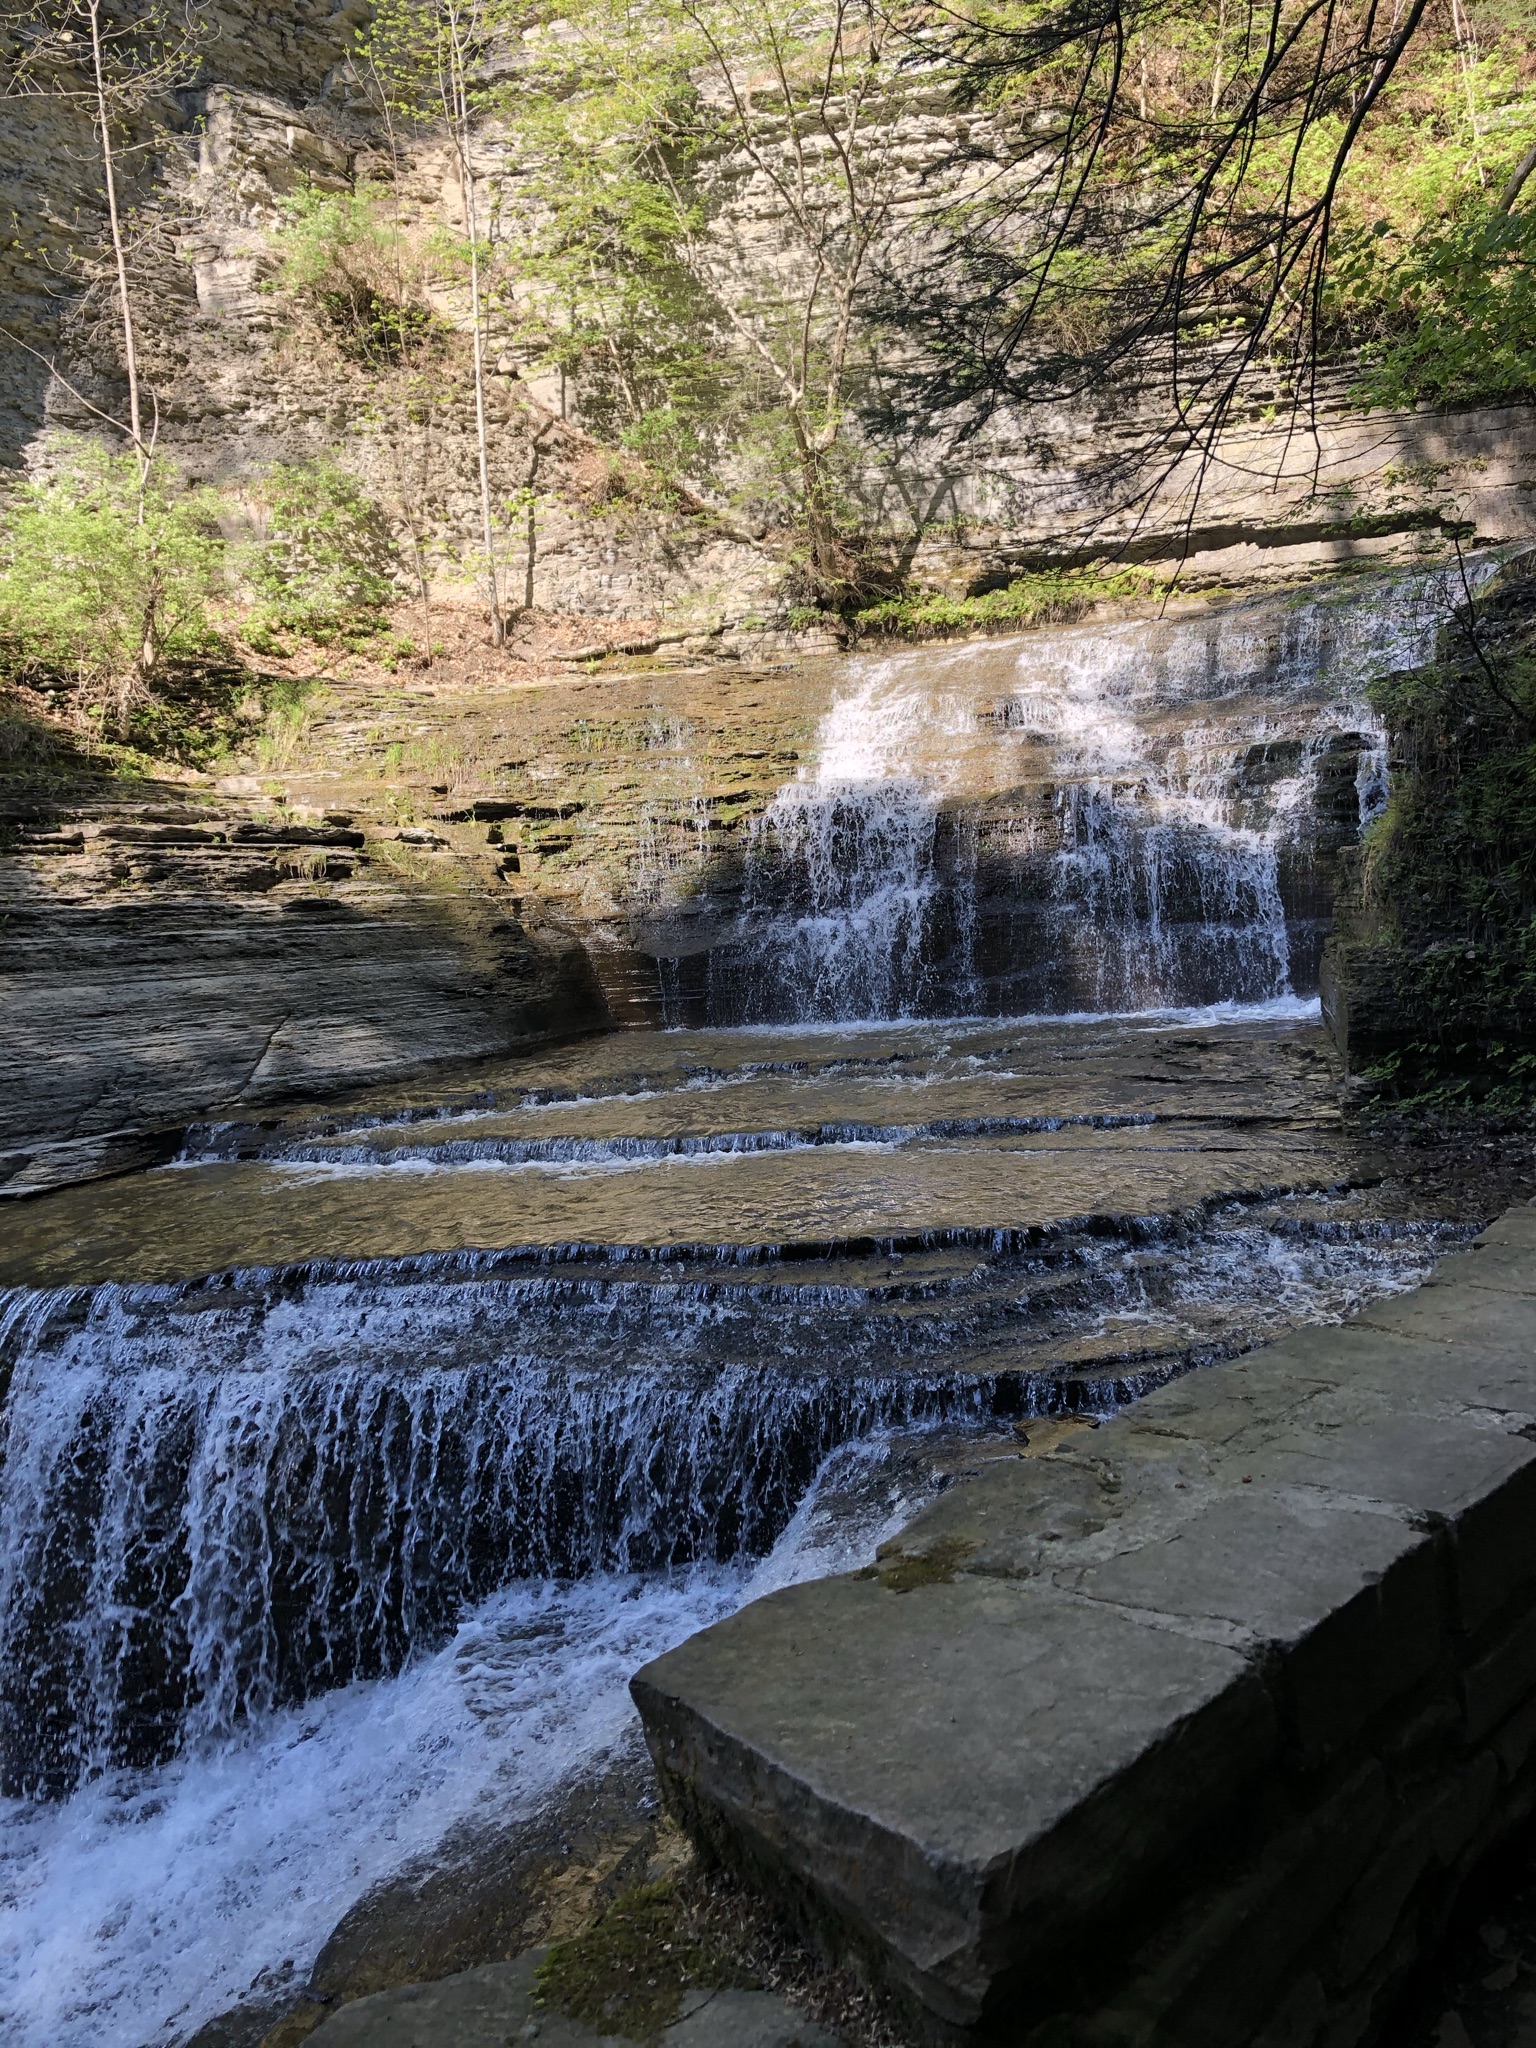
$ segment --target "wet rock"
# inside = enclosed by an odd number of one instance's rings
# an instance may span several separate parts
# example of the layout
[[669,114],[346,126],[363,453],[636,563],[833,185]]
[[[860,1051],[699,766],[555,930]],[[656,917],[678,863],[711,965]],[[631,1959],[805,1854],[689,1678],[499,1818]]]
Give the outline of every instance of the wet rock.
[[1536,1665],[1536,1454],[1522,1424],[1536,1400],[1536,1208],[1511,1213],[1421,1290],[1338,1330],[1311,1330],[1150,1395],[1118,1422],[1037,1459],[995,1464],[928,1506],[868,1573],[797,1587],[755,1603],[642,1670],[633,1683],[667,1800],[703,1846],[767,1883],[830,1942],[857,1950],[938,2039],[974,2040],[1047,2023],[1090,2027],[1082,2038],[1143,2039],[1256,2043],[1298,1981],[1320,1985],[1329,2043],[1360,2040],[1480,1857],[1530,1810]]
[[[633,2036],[600,2033],[539,2001],[536,1973],[546,1951],[533,1950],[516,1960],[362,1999],[327,2018],[308,2038],[312,2048],[505,2048],[512,2042],[538,2042],[542,2048],[627,2048]],[[737,1989],[688,1993],[681,2016],[654,2038],[665,2048],[838,2048],[833,2036],[772,1994]]]
[[0,1078],[0,1148],[13,1162],[0,1189],[7,1196],[121,1172],[175,1152],[179,1128],[194,1117],[257,1101],[337,1089],[444,1061],[500,1052],[597,1020],[602,1001],[579,947],[557,932],[533,938],[481,889],[433,894],[368,862],[363,831],[342,823],[289,824],[212,805],[189,813],[100,799],[81,806],[81,829],[0,859],[0,909],[6,931],[3,989],[10,1057]]

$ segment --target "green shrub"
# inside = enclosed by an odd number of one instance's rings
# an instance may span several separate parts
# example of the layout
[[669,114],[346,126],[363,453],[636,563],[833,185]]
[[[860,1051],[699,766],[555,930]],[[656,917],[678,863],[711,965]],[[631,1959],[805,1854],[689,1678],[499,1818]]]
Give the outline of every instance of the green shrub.
[[311,465],[275,465],[254,490],[262,530],[240,564],[255,605],[245,637],[260,651],[275,651],[275,634],[294,633],[322,643],[364,639],[382,629],[382,612],[397,596],[398,555],[385,518],[358,483],[328,459]]
[[344,354],[368,366],[405,363],[435,335],[437,325],[424,298],[419,259],[390,213],[387,189],[365,184],[350,192],[328,193],[306,190],[285,198],[274,244],[279,261],[275,288],[310,312]]
[[88,445],[52,474],[13,486],[0,523],[0,667],[14,678],[68,684],[86,705],[114,705],[121,724],[134,697],[143,695],[171,661],[207,654],[218,642],[209,606],[221,587],[225,551],[209,493],[185,490],[168,463],[153,463],[141,492],[137,459]]
[[1536,211],[1529,208],[1506,215],[1478,210],[1427,226],[1371,279],[1384,332],[1364,348],[1361,377],[1353,395],[1358,404],[1390,406],[1487,404],[1527,397],[1536,389]]
[[1159,594],[1164,586],[1150,574],[1133,570],[1110,572],[1092,566],[1086,569],[1047,571],[1016,578],[1005,587],[969,597],[917,591],[892,597],[856,613],[853,623],[860,636],[923,639],[976,630],[1003,629],[1076,621],[1086,615],[1096,603]]

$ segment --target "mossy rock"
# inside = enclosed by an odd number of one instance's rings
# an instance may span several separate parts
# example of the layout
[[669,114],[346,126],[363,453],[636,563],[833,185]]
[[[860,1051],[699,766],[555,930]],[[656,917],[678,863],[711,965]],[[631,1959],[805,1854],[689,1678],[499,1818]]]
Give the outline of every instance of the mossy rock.
[[1345,857],[1334,930],[1323,968],[1325,1014],[1360,1084],[1401,1102],[1452,1094],[1483,1103],[1536,1098],[1536,550],[1506,566],[1442,631],[1434,662],[1380,679],[1368,692],[1390,730],[1391,801],[1357,857]]
[[679,2014],[684,1994],[691,1989],[758,1988],[722,1952],[690,1931],[676,1887],[669,1881],[638,1886],[620,1895],[586,1934],[553,1944],[537,1973],[539,2002],[604,2033],[619,2033],[641,2043],[653,2043]]

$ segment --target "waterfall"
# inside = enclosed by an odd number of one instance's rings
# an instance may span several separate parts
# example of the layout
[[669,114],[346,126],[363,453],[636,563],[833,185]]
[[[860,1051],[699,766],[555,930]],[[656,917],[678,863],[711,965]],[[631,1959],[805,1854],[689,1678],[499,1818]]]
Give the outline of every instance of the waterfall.
[[[1385,801],[1385,753],[1363,683],[1423,657],[1453,591],[1426,575],[1233,604],[1193,615],[853,661],[808,763],[756,823],[702,978],[713,1022],[939,1018],[824,1046],[720,1033],[588,1042],[476,1076],[472,1088],[205,1129],[173,1166],[29,1204],[11,1233],[0,1329],[0,2031],[20,2048],[174,2048],[225,2007],[297,1991],[320,1942],[370,1886],[474,1827],[504,1834],[630,1738],[627,1680],[638,1664],[777,1583],[867,1563],[878,1540],[980,1453],[1014,1457],[1018,1418],[1104,1414],[1170,1376],[1419,1280],[1454,1227],[1370,1196],[1293,1016],[1325,918],[1328,863]],[[709,868],[709,798],[679,726],[656,727],[664,771],[642,807],[638,893],[654,905]],[[1169,1026],[985,1024],[959,1013],[1097,1013],[1278,997],[1245,1054]]]
[[[223,1318],[201,1333],[186,1312],[151,1319],[114,1289],[101,1289],[84,1324],[29,1347],[15,1368],[7,1410],[0,1512],[0,1764],[8,1793],[51,1794],[117,1765],[142,1764],[233,1733],[244,1721],[329,1688],[392,1671],[449,1636],[462,1613],[512,1579],[642,1571],[765,1554],[783,1531],[818,1466],[836,1444],[881,1427],[990,1406],[988,1386],[928,1372],[893,1378],[814,1376],[737,1363],[706,1370],[679,1362],[614,1371],[516,1354],[441,1365],[406,1356],[429,1326],[439,1339],[515,1307],[496,1283],[471,1284],[446,1304],[429,1283],[402,1299],[387,1288],[321,1287],[305,1303],[325,1337],[304,1344],[291,1312]],[[242,1357],[230,1365],[206,1355],[227,1345]]]
[[[1357,836],[1384,800],[1383,732],[1363,693],[1370,678],[1424,661],[1462,586],[1447,572],[1365,577],[1317,595],[1253,598],[1191,616],[1038,632],[994,642],[861,659],[824,720],[813,760],[778,793],[751,833],[740,913],[709,959],[704,1013],[720,1023],[1137,1010],[1222,1001],[1262,1001],[1313,989],[1334,851]],[[1340,773],[1356,797],[1347,820],[1337,814]]]
[[[1421,1233],[1346,1230],[1217,1204],[1158,1221],[1082,1220],[1054,1231],[954,1230],[798,1247],[680,1247],[623,1258],[613,1246],[230,1274],[219,1281],[17,1293],[0,1307],[0,1351],[13,1362],[0,1458],[0,1791],[54,1797],[85,1780],[223,1742],[282,1708],[356,1681],[399,1672],[508,1583],[742,1563],[772,1549],[831,1451],[882,1432],[1068,1408],[1109,1409],[1187,1363],[1231,1346],[1225,1301],[1242,1302],[1265,1265],[1274,1299],[1320,1306],[1367,1271],[1379,1285],[1423,1260]],[[1029,1371],[1029,1331],[1092,1331],[1107,1314],[1184,1318],[1191,1346],[1137,1370]]]

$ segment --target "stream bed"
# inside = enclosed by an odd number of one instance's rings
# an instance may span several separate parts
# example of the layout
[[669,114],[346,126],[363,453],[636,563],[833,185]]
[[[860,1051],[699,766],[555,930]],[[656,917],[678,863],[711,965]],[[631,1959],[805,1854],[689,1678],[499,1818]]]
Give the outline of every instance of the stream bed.
[[324,1942],[377,1888],[411,1883],[471,1838],[511,1840],[615,1762],[640,1773],[627,1680],[640,1664],[773,1585],[859,1566],[971,1457],[1017,1455],[1040,1418],[1100,1419],[1164,1380],[1418,1282],[1508,1198],[1470,1151],[1436,1173],[1346,1124],[1313,990],[1334,865],[1384,801],[1384,740],[1362,691],[1369,674],[1423,657],[1450,598],[1425,574],[1237,606],[1201,621],[1068,631],[850,664],[816,748],[727,860],[687,809],[680,856],[627,926],[625,974],[653,973],[655,1031],[619,1031],[452,1075],[192,1129],[166,1165],[9,1206],[0,1257],[0,2029],[8,2048],[177,2048],[227,2010],[274,2013],[300,1994]]
[[862,1564],[948,1475],[910,1452],[927,1435],[992,1441],[1039,1415],[1103,1415],[1168,1376],[1417,1281],[1473,1220],[1419,1195],[1338,1117],[1335,1068],[1310,1005],[1288,998],[1262,1006],[1105,1019],[975,1020],[607,1036],[461,1078],[457,1093],[408,1092],[194,1133],[176,1163],[25,1204],[7,1219],[3,1350],[10,1377],[0,1509],[1,2010],[16,2045],[174,2043],[221,2009],[300,1985],[328,1930],[373,1886],[469,1827],[512,1826],[634,1740],[626,1680],[641,1662],[774,1583]]

